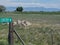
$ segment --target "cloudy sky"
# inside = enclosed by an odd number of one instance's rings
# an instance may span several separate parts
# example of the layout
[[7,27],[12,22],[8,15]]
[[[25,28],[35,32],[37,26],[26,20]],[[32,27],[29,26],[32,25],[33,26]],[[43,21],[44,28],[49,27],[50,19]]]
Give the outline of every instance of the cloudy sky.
[[27,7],[40,7],[53,8],[60,8],[60,0],[0,0],[0,5],[3,5],[7,7],[13,6],[12,7],[20,6]]

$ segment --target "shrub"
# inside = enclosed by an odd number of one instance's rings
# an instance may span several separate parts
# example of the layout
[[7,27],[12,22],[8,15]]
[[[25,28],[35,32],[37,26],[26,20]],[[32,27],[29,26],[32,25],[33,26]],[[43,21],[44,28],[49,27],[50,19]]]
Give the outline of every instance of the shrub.
[[23,7],[18,7],[17,6],[16,11],[22,12],[23,11]]
[[4,12],[6,8],[4,7],[6,6],[0,5],[0,12]]

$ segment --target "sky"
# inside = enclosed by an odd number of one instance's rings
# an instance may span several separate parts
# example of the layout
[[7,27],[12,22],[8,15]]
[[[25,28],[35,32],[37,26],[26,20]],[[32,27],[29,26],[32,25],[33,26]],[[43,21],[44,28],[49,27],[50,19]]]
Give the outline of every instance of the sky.
[[3,5],[7,7],[16,7],[20,6],[27,7],[39,7],[52,8],[59,8],[60,10],[60,0],[0,0],[0,5]]

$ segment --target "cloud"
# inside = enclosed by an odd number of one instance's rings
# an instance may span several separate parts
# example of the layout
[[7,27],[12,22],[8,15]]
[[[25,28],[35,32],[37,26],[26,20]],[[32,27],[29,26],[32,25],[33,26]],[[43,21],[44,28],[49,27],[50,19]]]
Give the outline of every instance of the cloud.
[[11,2],[20,2],[20,0],[8,0]]
[[[55,3],[43,3],[41,2],[40,4],[39,2],[30,2],[28,3],[28,2],[20,2],[20,0],[19,1],[17,0],[17,3],[16,0],[2,0],[0,1],[0,5],[3,5],[7,7],[18,7],[18,6],[23,6],[23,7],[46,7],[46,8],[60,8],[60,5],[57,3],[55,4]],[[31,0],[32,1],[32,0]],[[34,0],[33,1],[34,1]]]

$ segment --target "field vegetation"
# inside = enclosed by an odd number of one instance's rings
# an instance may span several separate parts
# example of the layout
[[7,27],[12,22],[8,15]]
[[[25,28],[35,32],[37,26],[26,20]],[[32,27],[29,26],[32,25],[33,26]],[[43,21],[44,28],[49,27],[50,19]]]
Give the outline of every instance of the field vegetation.
[[[32,25],[26,28],[27,29],[20,27],[16,26],[13,28],[15,28],[17,32],[21,37],[24,41],[26,45],[60,45],[60,13],[58,12],[43,12],[45,13],[41,12],[20,12],[22,13],[18,12],[1,12],[0,14],[0,18],[3,17],[12,17],[14,21],[19,20],[17,19],[22,20],[26,20],[32,23]],[[7,41],[8,39],[7,35],[8,37],[8,28],[9,30],[8,25],[2,25],[0,22],[0,45],[8,45],[8,41]],[[19,41],[14,33],[14,45],[22,45],[20,41],[19,43]]]

